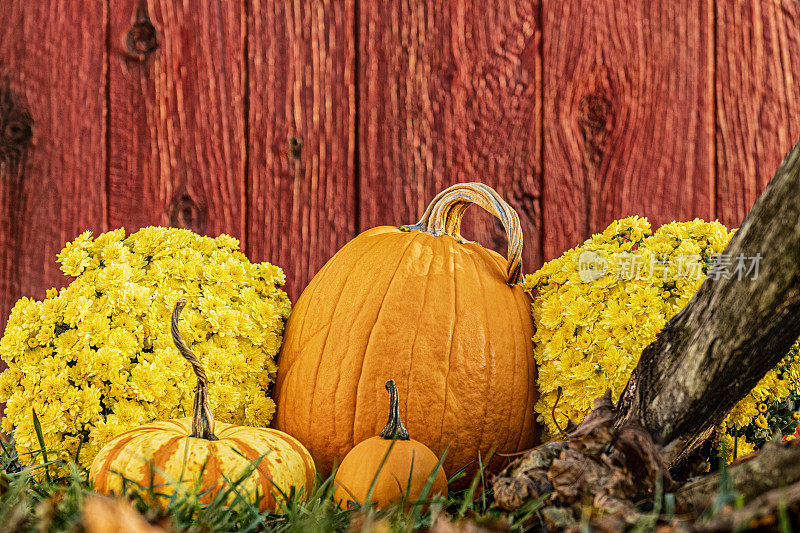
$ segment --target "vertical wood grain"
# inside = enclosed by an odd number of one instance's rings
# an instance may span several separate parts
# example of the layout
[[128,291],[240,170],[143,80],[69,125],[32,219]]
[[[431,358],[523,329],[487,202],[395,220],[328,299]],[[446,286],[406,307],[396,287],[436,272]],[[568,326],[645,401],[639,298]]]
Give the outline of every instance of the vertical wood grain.
[[[463,181],[481,181],[494,187],[519,212],[524,234],[523,268],[527,273],[541,265],[541,96],[540,25],[538,2],[438,2],[431,0],[404,0],[396,2],[361,2],[359,24],[359,165],[361,229],[381,224],[398,225],[416,222],[433,196],[449,185]],[[477,209],[465,218],[465,235],[503,253],[507,240],[501,225]]]
[[716,0],[716,73],[717,127],[716,134],[718,177],[717,217],[730,228],[738,226],[761,193],[783,158],[800,136],[800,9],[800,3],[792,0],[776,0],[753,2],[734,0]]
[[355,130],[355,1],[301,0],[292,1],[252,0],[249,17],[249,188],[248,201],[249,253],[252,260],[267,260],[283,267],[287,275],[287,291],[294,302],[316,271],[356,232],[356,193],[354,184]]
[[78,0],[71,2],[51,2],[43,0],[0,1],[0,15],[4,28],[0,35],[0,210],[0,331],[4,328],[11,307],[21,295],[43,299],[46,288],[66,285],[69,280],[59,271],[56,255],[63,245],[85,230],[101,231],[106,228],[105,148],[106,58],[106,13],[104,1]]
[[544,60],[544,194],[545,258],[550,259],[585,240],[592,233],[602,230],[611,220],[634,214],[647,216],[655,228],[671,220],[687,220],[695,217],[714,218],[713,20],[711,0],[662,0],[643,2],[627,2],[616,0],[588,0],[568,2],[544,0],[543,56]]
[[197,2],[177,2],[166,0],[110,0],[111,15],[109,93],[110,99],[109,144],[109,222],[112,227],[123,226],[130,232],[148,225],[187,227],[202,234],[228,233],[245,241],[245,166],[246,154],[245,113],[246,72],[245,55],[246,28],[244,0]]

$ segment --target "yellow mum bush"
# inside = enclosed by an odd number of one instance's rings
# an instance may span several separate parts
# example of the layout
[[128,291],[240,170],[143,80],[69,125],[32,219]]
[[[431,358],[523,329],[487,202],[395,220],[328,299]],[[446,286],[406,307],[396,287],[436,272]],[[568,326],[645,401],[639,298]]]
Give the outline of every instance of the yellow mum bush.
[[188,299],[180,327],[183,338],[204,364],[210,380],[210,405],[220,421],[255,426],[267,426],[274,412],[274,404],[266,391],[277,370],[274,360],[280,348],[285,321],[290,311],[290,301],[280,288],[286,279],[281,269],[268,263],[252,264],[238,248],[238,240],[225,234],[215,238],[200,236],[188,230],[149,227],[127,236],[122,228],[92,238],[88,231],[66,246],[58,256],[62,272],[75,278],[64,290],[49,289],[44,302],[23,298],[15,304],[0,344],[0,356],[9,366],[0,376],[0,401],[7,402],[2,430],[13,433],[22,462],[31,457],[42,461],[36,453],[40,448],[33,422],[34,410],[40,423],[46,448],[88,467],[102,446],[118,434],[152,420],[191,416],[195,382],[191,369],[172,344],[169,325],[170,315],[178,298]]
[[[645,346],[653,341],[666,322],[685,306],[707,275],[753,276],[759,260],[751,258],[725,258],[725,268],[714,260],[723,251],[733,234],[718,222],[691,221],[666,224],[653,233],[646,218],[630,217],[612,222],[603,233],[594,235],[582,245],[568,251],[524,279],[524,288],[533,293],[532,312],[536,328],[534,339],[540,397],[535,407],[538,421],[546,428],[544,438],[551,439],[558,435],[556,424],[563,429],[570,419],[578,424],[590,410],[594,399],[610,388],[615,400],[621,394]],[[790,353],[776,369],[767,374],[754,390],[735,407],[722,427],[733,435],[741,435],[746,426],[762,423],[764,405],[786,397],[800,385],[800,365]],[[740,455],[753,448],[740,438],[737,447]],[[558,387],[564,390],[556,407]]]

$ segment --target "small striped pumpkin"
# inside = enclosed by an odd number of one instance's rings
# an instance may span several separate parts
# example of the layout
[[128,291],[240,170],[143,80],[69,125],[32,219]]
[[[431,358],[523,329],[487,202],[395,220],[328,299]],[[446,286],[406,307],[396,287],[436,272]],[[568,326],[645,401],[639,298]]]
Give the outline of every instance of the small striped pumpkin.
[[[302,490],[306,496],[311,489],[316,475],[313,459],[301,443],[286,433],[273,429],[247,427],[215,422],[207,400],[207,377],[199,361],[181,340],[177,325],[180,312],[186,302],[180,299],[175,308],[172,318],[172,335],[177,348],[192,365],[198,379],[193,417],[151,423],[129,431],[114,438],[99,452],[90,469],[90,477],[97,492],[122,494],[129,486],[135,489],[153,487],[153,493],[165,503],[175,490],[198,495],[199,503],[210,503],[227,485],[227,480],[238,480],[250,473],[227,497],[228,504],[236,498],[236,492],[247,493],[253,502],[257,501],[261,510],[279,510],[278,500],[280,493],[289,494],[293,486],[296,494]],[[145,496],[149,491],[139,491]]]

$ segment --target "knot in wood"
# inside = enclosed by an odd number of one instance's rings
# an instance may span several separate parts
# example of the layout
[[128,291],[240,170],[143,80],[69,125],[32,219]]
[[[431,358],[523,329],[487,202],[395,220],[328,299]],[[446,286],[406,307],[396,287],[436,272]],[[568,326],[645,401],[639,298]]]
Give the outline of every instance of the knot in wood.
[[604,95],[592,94],[583,97],[579,103],[580,118],[579,120],[582,127],[586,130],[596,132],[605,128],[611,111],[611,103]]
[[584,96],[579,103],[579,115],[578,122],[584,142],[585,157],[589,164],[595,166],[599,165],[605,151],[604,147],[609,129],[609,123],[611,119],[611,102],[602,94],[595,93]]
[[5,84],[0,84],[0,163],[14,162],[19,161],[31,142],[33,134],[33,119],[29,112],[22,104],[18,96]]
[[155,51],[159,47],[155,27],[148,21],[141,21],[133,24],[129,30],[126,37],[126,43],[129,51],[134,54],[145,56]]
[[159,46],[157,35],[155,28],[151,22],[148,15],[145,1],[140,0],[136,10],[135,21],[129,30],[126,36],[126,44],[129,52],[142,58],[155,51]]
[[301,155],[303,144],[303,138],[299,136],[293,136],[289,138],[288,144],[289,156],[295,159],[299,159]]
[[201,234],[205,233],[207,216],[206,209],[197,203],[187,191],[177,194],[175,199],[171,202],[170,219],[170,226],[189,229]]

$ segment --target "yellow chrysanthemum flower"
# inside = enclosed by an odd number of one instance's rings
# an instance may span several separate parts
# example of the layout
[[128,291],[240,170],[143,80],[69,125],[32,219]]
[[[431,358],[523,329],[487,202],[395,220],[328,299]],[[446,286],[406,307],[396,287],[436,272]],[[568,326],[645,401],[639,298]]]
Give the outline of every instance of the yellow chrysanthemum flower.
[[55,456],[74,459],[87,468],[100,448],[114,436],[152,420],[186,416],[191,412],[195,381],[190,368],[171,343],[169,320],[175,301],[184,296],[188,301],[180,327],[183,337],[204,364],[210,379],[210,402],[219,421],[265,427],[270,421],[275,407],[266,390],[277,369],[275,362],[291,305],[281,287],[285,279],[281,269],[267,263],[251,264],[238,249],[239,241],[225,234],[211,239],[187,230],[149,227],[127,236],[121,228],[92,239],[90,231],[82,234],[57,254],[63,273],[76,278],[64,290],[49,289],[42,303],[24,297],[15,304],[0,344],[0,356],[9,366],[0,376],[0,401],[7,402],[2,430],[13,433],[20,458],[41,460],[32,414],[35,409],[47,448]]
[[[570,420],[578,424],[592,407],[593,399],[610,387],[615,399],[621,394],[645,346],[652,342],[668,320],[684,307],[708,275],[722,275],[726,273],[714,268],[715,257],[722,253],[733,234],[718,222],[691,221],[666,224],[653,233],[646,218],[630,217],[612,222],[604,231],[546,264],[536,273],[526,276],[523,287],[533,294],[532,314],[536,328],[534,352],[539,372],[537,380],[540,396],[535,408],[546,439],[555,438]],[[735,407],[723,424],[723,429],[739,436],[745,426],[767,427],[763,403],[778,401],[800,388],[800,357],[788,356],[778,367],[766,375],[750,394]],[[736,447],[739,455],[753,447],[740,438]],[[564,391],[556,406],[556,400],[559,387]],[[736,258],[732,258],[731,269],[736,267]],[[734,448],[732,436],[728,452]]]

